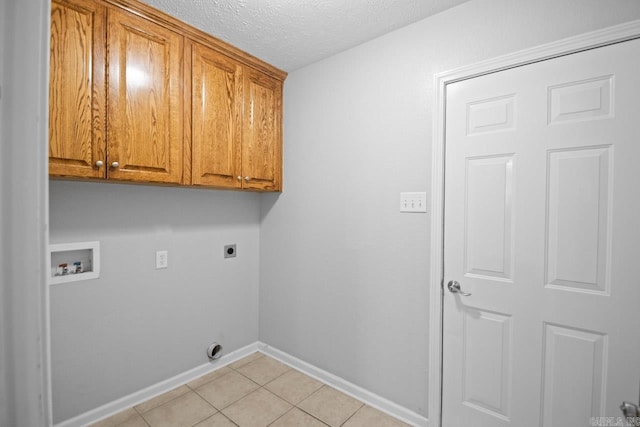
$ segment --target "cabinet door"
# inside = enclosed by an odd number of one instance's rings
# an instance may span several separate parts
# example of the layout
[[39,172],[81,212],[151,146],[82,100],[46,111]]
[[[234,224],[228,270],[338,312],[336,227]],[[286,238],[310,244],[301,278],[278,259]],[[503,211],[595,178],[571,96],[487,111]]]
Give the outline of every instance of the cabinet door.
[[105,49],[106,45],[105,10],[98,2],[86,0],[54,0],[51,5],[49,116],[49,171],[50,175],[96,178],[105,177],[105,168],[96,166],[97,161],[105,161],[105,124],[104,120],[105,100]]
[[109,68],[108,87],[108,179],[150,182],[180,183],[182,179],[183,125],[183,93],[182,89],[183,69],[183,37],[164,27],[118,9],[108,9],[108,64]]
[[238,178],[241,172],[241,157],[242,83],[242,66],[214,50],[194,43],[192,51],[192,184],[237,188],[242,187],[242,182]]
[[282,82],[264,75],[246,67],[244,81],[244,110],[242,160],[243,187],[257,190],[280,191],[282,178],[282,126],[281,122],[282,112]]

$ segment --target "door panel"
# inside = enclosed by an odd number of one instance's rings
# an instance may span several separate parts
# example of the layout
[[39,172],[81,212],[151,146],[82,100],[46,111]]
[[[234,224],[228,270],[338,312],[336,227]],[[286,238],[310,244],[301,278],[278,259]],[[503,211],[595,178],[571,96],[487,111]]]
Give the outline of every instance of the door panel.
[[[163,27],[116,9],[109,9],[109,102],[108,175],[109,179],[157,182],[178,183],[182,181],[183,120],[183,106],[182,77],[183,73],[183,37]],[[113,168],[113,162],[117,162],[119,166]]]
[[609,186],[612,172],[610,146],[556,151],[548,152],[548,219],[546,261],[547,267],[546,280],[547,286],[568,290],[592,291],[600,293],[609,291],[607,273],[610,268],[608,264],[610,218],[608,214],[611,204]]
[[467,120],[467,135],[470,136],[476,134],[499,131],[513,130],[515,125],[514,120],[514,111],[515,95],[508,95],[502,97],[475,102],[468,105]]
[[512,277],[513,262],[512,241],[513,237],[511,196],[513,183],[512,171],[514,162],[513,155],[502,156],[480,157],[466,159],[466,183],[465,244],[466,248],[465,257],[465,271],[467,275],[486,276],[510,281]]
[[577,424],[576,420],[584,419],[586,414],[604,414],[606,410],[603,397],[606,365],[605,360],[608,349],[606,335],[598,332],[588,331],[551,324],[545,324],[544,347],[544,373],[542,394],[543,398],[542,407],[542,426],[561,427]]
[[508,315],[477,309],[467,306],[463,311],[463,390],[463,400],[467,406],[474,407],[479,411],[500,419],[508,419],[510,411],[510,390],[512,374],[508,361],[511,357],[512,347],[512,318]]
[[568,121],[589,120],[597,118],[611,118],[613,113],[612,102],[613,76],[607,76],[603,77],[591,79],[586,81],[572,82],[563,84],[549,88],[549,124],[557,124]]
[[243,183],[244,188],[277,191],[281,190],[282,170],[281,166],[282,150],[281,144],[282,90],[282,82],[268,77],[250,69],[246,69],[244,82],[245,102],[242,154],[242,172],[245,179]]
[[100,178],[105,176],[105,169],[95,166],[96,161],[105,161],[105,124],[104,120],[105,102],[105,25],[106,13],[104,7],[92,1],[78,0],[52,1],[51,8],[50,76],[49,97],[49,170],[51,175]]
[[192,184],[218,186],[233,188],[242,186],[242,181],[237,178],[241,175],[242,101],[242,66],[213,50],[194,43],[192,57],[193,83],[192,90],[193,144],[192,167]]
[[640,316],[636,316],[640,297],[640,281],[634,271],[640,242],[640,223],[637,184],[640,180],[640,169],[635,164],[640,155],[640,124],[636,103],[640,96],[640,41],[632,40],[447,85],[446,133],[444,283],[456,279],[470,296],[450,293],[445,287],[443,329],[443,426],[545,426],[590,425],[591,417],[620,417],[619,403],[636,398],[640,376]]

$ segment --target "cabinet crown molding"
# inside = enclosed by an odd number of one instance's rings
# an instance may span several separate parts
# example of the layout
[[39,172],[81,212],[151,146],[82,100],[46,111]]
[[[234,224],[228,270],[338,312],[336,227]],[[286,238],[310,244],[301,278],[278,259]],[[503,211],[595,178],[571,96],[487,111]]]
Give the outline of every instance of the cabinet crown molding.
[[101,0],[106,3],[120,8],[167,27],[176,32],[192,40],[206,45],[233,59],[281,81],[285,80],[288,73],[222,40],[178,19],[167,14],[151,6],[136,0]]

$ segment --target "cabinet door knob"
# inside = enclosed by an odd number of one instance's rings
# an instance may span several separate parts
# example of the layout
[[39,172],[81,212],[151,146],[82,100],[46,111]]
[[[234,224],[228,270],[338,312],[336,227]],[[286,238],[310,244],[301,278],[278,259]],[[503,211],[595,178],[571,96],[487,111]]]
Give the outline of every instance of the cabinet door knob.
[[245,176],[244,179],[247,183],[248,182],[250,181],[250,177],[249,176]]
[[113,168],[117,168],[119,167],[119,163],[117,162],[112,162],[111,167]]
[[237,176],[237,180],[240,181],[242,180],[242,177],[241,176]]
[[95,166],[99,168],[103,166],[104,164],[105,163],[101,160],[97,160],[99,161],[96,161]]

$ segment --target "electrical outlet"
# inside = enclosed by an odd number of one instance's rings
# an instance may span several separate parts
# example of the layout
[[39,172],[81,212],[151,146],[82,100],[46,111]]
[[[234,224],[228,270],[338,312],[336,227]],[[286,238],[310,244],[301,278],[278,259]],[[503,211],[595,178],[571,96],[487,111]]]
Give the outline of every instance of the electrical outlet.
[[400,192],[400,212],[421,212],[423,213],[427,211],[426,206],[426,192]]
[[168,267],[168,251],[164,250],[165,251],[157,251],[156,254],[156,269],[163,269]]
[[236,257],[237,250],[236,249],[236,244],[230,244],[224,246],[224,258],[231,258]]

